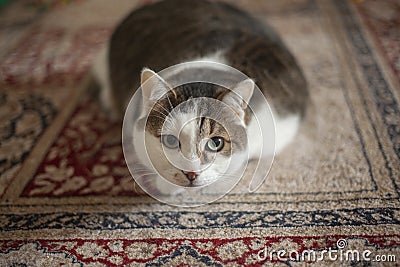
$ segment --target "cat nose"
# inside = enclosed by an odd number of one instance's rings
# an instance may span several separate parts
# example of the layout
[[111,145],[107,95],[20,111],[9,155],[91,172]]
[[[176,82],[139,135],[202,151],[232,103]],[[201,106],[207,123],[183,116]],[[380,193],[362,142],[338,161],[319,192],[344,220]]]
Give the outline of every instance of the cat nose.
[[194,181],[198,175],[196,172],[194,172],[188,171],[190,172],[183,171],[183,172],[189,181]]

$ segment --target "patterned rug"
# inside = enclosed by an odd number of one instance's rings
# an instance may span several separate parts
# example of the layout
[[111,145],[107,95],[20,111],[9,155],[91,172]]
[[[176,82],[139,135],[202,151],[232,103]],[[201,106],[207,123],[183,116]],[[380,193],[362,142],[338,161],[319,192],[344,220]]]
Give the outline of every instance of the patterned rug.
[[274,1],[230,0],[236,5],[269,22],[280,34],[301,65],[309,82],[313,105],[297,139],[276,159],[268,179],[258,191],[248,194],[246,177],[231,193],[214,203],[197,208],[177,208],[160,203],[144,194],[134,183],[127,170],[121,149],[120,125],[109,121],[88,87],[91,60],[105,43],[116,24],[131,9],[150,2],[142,0],[132,1],[81,0],[67,1],[40,7],[37,1],[16,1],[0,10],[0,266],[159,266],[252,266],[269,265],[294,266],[307,264],[341,266],[399,266],[400,259],[400,2],[395,0],[335,1],[296,0]]

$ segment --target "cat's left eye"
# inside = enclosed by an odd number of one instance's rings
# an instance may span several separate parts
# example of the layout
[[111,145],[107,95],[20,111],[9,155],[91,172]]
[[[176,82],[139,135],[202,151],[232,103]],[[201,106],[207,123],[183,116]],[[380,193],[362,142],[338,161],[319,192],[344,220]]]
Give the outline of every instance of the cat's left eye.
[[219,152],[224,146],[224,139],[221,137],[214,137],[209,140],[208,141],[206,145],[206,149],[212,152]]
[[179,145],[179,140],[173,135],[162,135],[161,140],[164,145],[169,148],[173,149],[178,147]]

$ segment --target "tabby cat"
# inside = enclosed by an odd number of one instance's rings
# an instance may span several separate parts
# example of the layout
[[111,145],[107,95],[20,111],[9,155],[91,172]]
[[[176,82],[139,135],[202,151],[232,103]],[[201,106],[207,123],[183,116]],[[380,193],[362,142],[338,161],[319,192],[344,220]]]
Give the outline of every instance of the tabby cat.
[[[262,137],[252,131],[255,123],[247,104],[257,100],[252,98],[256,83],[270,104],[274,116],[276,132],[276,152],[280,152],[295,136],[306,110],[309,97],[306,82],[301,70],[293,57],[276,33],[268,26],[241,10],[225,3],[215,1],[165,0],[132,11],[116,28],[107,47],[101,54],[95,63],[95,74],[102,87],[101,96],[104,106],[116,116],[122,118],[130,98],[142,84],[143,98],[141,108],[144,114],[149,114],[145,126],[148,157],[153,158],[155,167],[165,179],[177,185],[187,187],[207,185],[224,176],[224,167],[232,156],[232,144],[244,150],[247,142],[257,145],[263,142]],[[157,72],[177,63],[204,60],[228,65],[239,70],[250,77],[227,88],[204,82],[195,82],[172,88]],[[239,122],[233,123],[233,133],[228,133],[221,123],[201,114],[200,110],[213,110],[212,105],[202,107],[194,104],[181,108],[177,108],[181,103],[201,97],[211,98],[221,101],[233,109],[240,118]],[[180,154],[193,161],[184,168],[178,168],[165,156],[165,150],[174,155]],[[180,131],[166,133],[161,131],[167,116],[174,111],[174,115],[167,122]],[[201,167],[211,159],[214,163],[205,168]],[[249,149],[250,157],[257,157]]]

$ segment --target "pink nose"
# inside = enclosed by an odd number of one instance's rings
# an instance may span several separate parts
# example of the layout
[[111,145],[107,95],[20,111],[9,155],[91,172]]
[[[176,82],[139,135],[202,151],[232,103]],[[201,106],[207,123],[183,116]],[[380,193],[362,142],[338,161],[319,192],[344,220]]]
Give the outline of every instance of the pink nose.
[[198,175],[196,172],[184,172],[187,178],[191,181],[195,180]]

